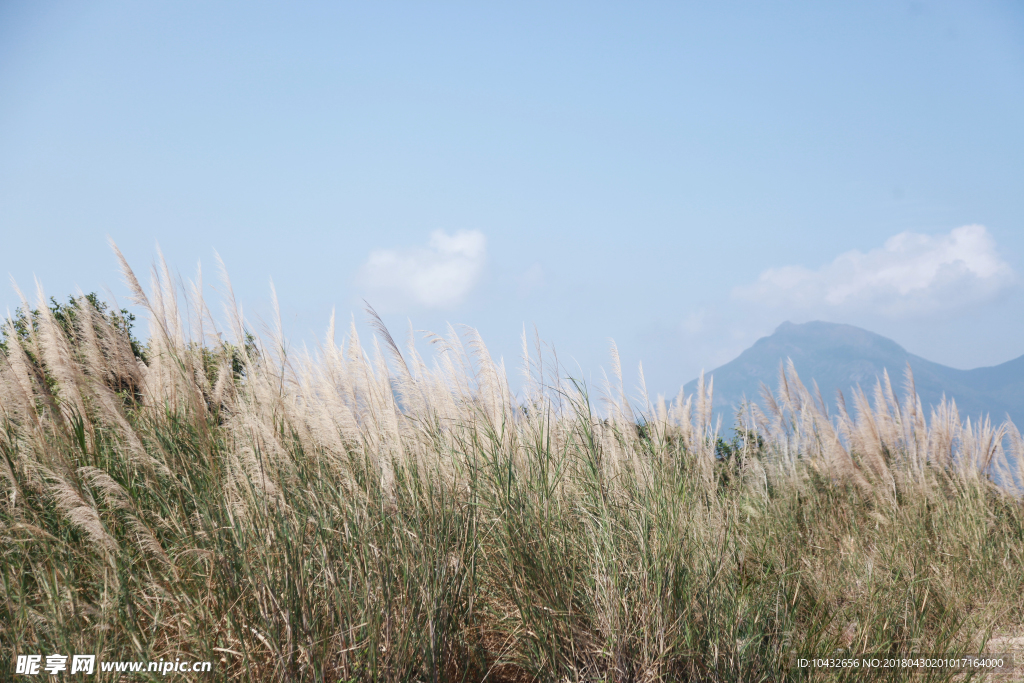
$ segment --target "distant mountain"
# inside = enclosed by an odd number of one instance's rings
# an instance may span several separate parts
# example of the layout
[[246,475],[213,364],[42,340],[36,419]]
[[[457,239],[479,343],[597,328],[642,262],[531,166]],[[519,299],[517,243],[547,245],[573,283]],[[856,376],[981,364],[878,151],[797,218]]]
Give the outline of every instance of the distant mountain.
[[[996,424],[1001,422],[1008,416],[1019,427],[1024,428],[1024,356],[993,367],[959,370],[932,362],[908,352],[892,340],[854,326],[821,322],[798,324],[785,322],[770,336],[762,338],[732,361],[706,374],[714,377],[714,408],[723,418],[723,427],[731,427],[735,411],[745,398],[760,402],[762,382],[775,391],[778,385],[780,363],[791,358],[802,381],[809,387],[816,381],[825,401],[834,407],[837,390],[841,390],[852,408],[850,389],[858,384],[870,397],[876,382],[886,368],[897,394],[902,398],[904,373],[908,362],[913,371],[917,392],[927,413],[940,402],[943,394],[955,399],[961,418],[989,415]],[[688,395],[696,390],[697,379],[684,386]]]

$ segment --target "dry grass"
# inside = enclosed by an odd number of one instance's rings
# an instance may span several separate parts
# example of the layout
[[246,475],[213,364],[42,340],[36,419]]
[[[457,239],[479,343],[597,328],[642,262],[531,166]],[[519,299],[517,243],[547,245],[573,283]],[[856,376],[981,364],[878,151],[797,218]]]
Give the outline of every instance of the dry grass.
[[991,483],[1023,480],[1010,464],[1024,462],[1024,442],[1014,426],[960,420],[952,402],[926,416],[909,380],[901,403],[886,376],[872,399],[856,392],[851,409],[832,416],[789,367],[777,392],[745,410],[735,444],[725,449],[711,421],[711,386],[668,403],[640,397],[638,414],[627,401],[618,375],[594,409],[587,388],[567,378],[539,344],[524,347],[525,388],[517,395],[474,331],[431,338],[432,359],[399,349],[381,323],[369,351],[353,329],[339,345],[333,327],[315,354],[290,354],[280,331],[251,339],[229,294],[225,343],[197,291],[181,301],[164,266],[146,294],[125,262],[124,273],[151,325],[145,363],[136,358],[123,334],[85,304],[72,327],[63,326],[41,305],[36,328],[0,358],[0,520],[0,642],[5,652],[92,652],[105,659],[213,659],[216,680],[556,681],[829,680],[791,667],[792,653],[865,652],[897,654],[978,652],[992,635],[1011,639],[1024,619],[1024,518],[1018,492]]

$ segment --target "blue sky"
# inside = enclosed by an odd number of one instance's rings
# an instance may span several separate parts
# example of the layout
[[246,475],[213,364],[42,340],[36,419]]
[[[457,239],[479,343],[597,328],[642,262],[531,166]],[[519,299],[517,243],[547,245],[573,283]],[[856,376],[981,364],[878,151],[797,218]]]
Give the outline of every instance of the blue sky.
[[[827,320],[856,324],[891,337],[918,355],[959,368],[996,364],[1024,353],[1024,5],[1018,2],[706,3],[10,3],[0,4],[0,269],[30,291],[37,276],[48,294],[63,296],[79,288],[127,296],[105,238],[113,238],[139,272],[147,269],[159,244],[172,267],[188,279],[199,261],[212,282],[219,252],[248,315],[269,317],[269,279],[275,283],[287,331],[296,346],[323,333],[332,307],[345,320],[370,300],[399,337],[408,328],[441,330],[448,321],[477,327],[494,352],[513,364],[524,323],[554,345],[565,364],[595,378],[608,363],[608,339],[616,339],[627,368],[643,361],[650,389],[671,394],[698,372],[726,362],[783,321]],[[18,305],[11,287],[0,289],[0,310]]]

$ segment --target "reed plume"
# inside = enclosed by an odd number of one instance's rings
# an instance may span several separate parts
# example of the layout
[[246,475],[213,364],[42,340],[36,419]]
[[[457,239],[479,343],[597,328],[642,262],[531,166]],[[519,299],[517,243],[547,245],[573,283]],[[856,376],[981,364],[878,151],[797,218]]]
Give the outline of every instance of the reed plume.
[[85,297],[75,299],[77,314],[61,322],[38,293],[37,314],[4,323],[6,349],[0,357],[0,519],[0,643],[7,652],[90,652],[109,659],[213,660],[218,680],[552,680],[820,680],[792,668],[795,652],[980,652],[993,634],[1018,633],[1024,620],[1024,517],[1021,506],[1024,442],[1015,424],[961,418],[951,398],[925,414],[908,367],[901,400],[886,373],[874,386],[841,397],[834,415],[814,384],[806,386],[791,363],[780,368],[778,388],[741,409],[732,440],[712,415],[713,381],[701,377],[695,395],[650,399],[641,368],[637,397],[626,396],[617,349],[612,345],[612,376],[599,395],[568,375],[538,338],[522,340],[522,386],[518,393],[475,329],[424,336],[433,353],[422,355],[413,334],[402,349],[372,307],[367,310],[376,337],[364,346],[353,324],[341,340],[334,315],[316,348],[292,351],[279,325],[263,336],[248,327],[225,276],[227,330],[220,330],[203,297],[201,273],[185,288],[160,257],[148,292],[114,245],[126,283],[150,324],[144,352],[135,350],[127,333]]

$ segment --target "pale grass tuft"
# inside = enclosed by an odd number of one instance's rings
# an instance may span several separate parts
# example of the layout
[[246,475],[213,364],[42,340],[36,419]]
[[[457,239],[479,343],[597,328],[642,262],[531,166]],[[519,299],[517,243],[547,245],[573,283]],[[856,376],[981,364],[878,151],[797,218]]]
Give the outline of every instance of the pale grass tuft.
[[422,334],[431,353],[419,354],[414,332],[402,350],[369,305],[372,339],[341,333],[332,314],[324,340],[310,349],[289,350],[277,315],[265,342],[251,332],[224,275],[228,340],[223,340],[203,298],[202,273],[185,289],[160,256],[148,294],[114,246],[125,278],[151,326],[145,362],[136,359],[126,339],[81,299],[78,327],[67,330],[40,309],[39,330],[9,347],[0,364],[0,463],[7,496],[0,504],[5,539],[2,644],[98,652],[113,659],[188,652],[220,661],[223,680],[705,680],[783,680],[791,648],[960,648],[981,630],[1021,616],[1024,523],[1020,508],[1024,440],[1014,424],[961,419],[951,399],[925,414],[908,367],[900,400],[887,373],[873,387],[840,396],[834,414],[815,383],[805,384],[791,362],[780,366],[778,389],[742,406],[732,443],[713,413],[714,382],[702,374],[694,394],[649,398],[642,365],[635,400],[625,395],[618,349],[611,343],[611,372],[596,411],[586,384],[566,376],[553,349],[522,335],[522,391],[515,394],[503,360],[493,358],[476,329],[448,327],[444,335]]

